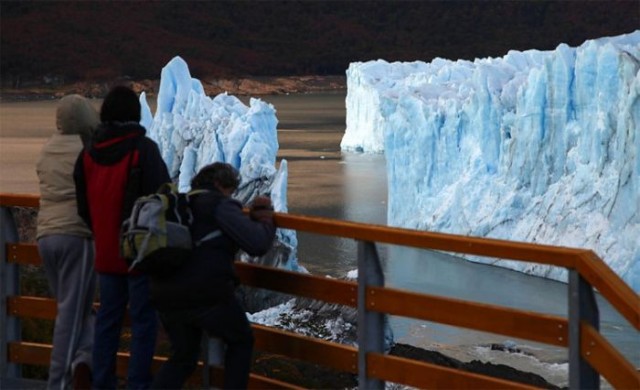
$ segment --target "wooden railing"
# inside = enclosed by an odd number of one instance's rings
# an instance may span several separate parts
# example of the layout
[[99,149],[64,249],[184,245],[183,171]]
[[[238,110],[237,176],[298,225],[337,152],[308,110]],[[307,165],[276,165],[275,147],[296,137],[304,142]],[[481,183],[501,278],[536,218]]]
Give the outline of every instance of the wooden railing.
[[[640,297],[623,282],[608,266],[591,251],[418,231],[288,214],[275,214],[277,227],[318,234],[350,238],[358,241],[358,283],[280,270],[263,266],[237,263],[237,269],[243,284],[356,308],[358,312],[358,348],[259,325],[253,325],[256,349],[307,361],[357,375],[360,389],[383,388],[386,381],[422,388],[530,388],[530,385],[383,354],[383,329],[384,315],[390,314],[516,337],[569,348],[569,385],[571,389],[598,388],[601,374],[615,389],[640,388],[640,373],[599,332],[599,319],[593,289],[597,289],[636,330],[640,330]],[[568,268],[569,313],[568,318],[406,291],[385,287],[375,243],[381,243],[538,263]],[[20,364],[48,365],[51,345],[33,343],[20,339],[19,322],[22,317],[54,319],[56,308],[54,300],[42,297],[20,296],[18,290],[19,266],[41,264],[35,244],[18,242],[15,226],[8,207],[38,207],[38,197],[33,195],[0,194],[1,227],[0,246],[0,281],[1,285],[0,322],[2,341],[0,348],[0,383],[20,377]],[[299,388],[293,385],[252,373],[249,385],[254,388]],[[198,374],[219,383],[221,368],[204,361]],[[124,376],[128,355],[123,353],[118,358],[118,374]],[[156,357],[156,365],[166,358]]]

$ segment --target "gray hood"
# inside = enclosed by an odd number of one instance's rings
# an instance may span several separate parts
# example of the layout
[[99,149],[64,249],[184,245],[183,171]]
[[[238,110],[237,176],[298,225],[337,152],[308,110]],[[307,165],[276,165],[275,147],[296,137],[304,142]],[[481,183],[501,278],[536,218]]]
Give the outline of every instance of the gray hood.
[[58,104],[56,119],[56,126],[59,133],[64,134],[78,134],[84,139],[90,138],[94,130],[100,122],[98,112],[92,105],[89,100],[79,95],[74,94],[63,97]]

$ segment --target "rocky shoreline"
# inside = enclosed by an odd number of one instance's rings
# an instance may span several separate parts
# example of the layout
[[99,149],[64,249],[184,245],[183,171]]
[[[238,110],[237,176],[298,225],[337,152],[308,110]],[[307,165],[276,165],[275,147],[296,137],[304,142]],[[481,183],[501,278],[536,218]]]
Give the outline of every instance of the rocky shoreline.
[[[338,371],[318,365],[267,353],[257,352],[252,367],[254,373],[308,388],[319,389],[353,389],[358,387],[357,375]],[[518,370],[503,364],[486,363],[476,360],[466,363],[437,352],[398,343],[394,345],[389,353],[390,355],[407,358],[444,367],[490,376],[546,389],[561,389],[548,382],[539,375]],[[405,387],[397,385],[390,388],[401,389]]]
[[[231,95],[248,96],[257,96],[294,93],[308,93],[346,90],[346,76],[292,76],[290,77],[259,77],[201,80],[205,91],[208,96],[213,96],[226,92]],[[32,84],[17,88],[10,88],[4,87],[0,89],[0,102],[33,101],[58,99],[69,94],[78,94],[90,98],[103,98],[112,86],[119,84],[123,84],[128,86],[138,93],[144,92],[149,97],[155,97],[159,89],[160,80],[141,80],[117,79],[117,80],[98,82],[78,82],[66,84]]]
[[[357,345],[357,311],[353,308],[330,304],[305,298],[297,298],[293,306],[279,315],[279,319],[269,325],[283,330],[347,345]],[[357,375],[336,370],[315,364],[259,351],[255,355],[253,371],[265,376],[308,388],[321,389],[352,389],[358,386]],[[399,342],[390,341],[388,354],[394,356],[431,364],[446,368],[454,369],[525,384],[546,389],[561,389],[537,373],[524,371],[504,364],[472,359],[464,361],[434,349],[422,348]],[[535,357],[525,350],[517,347],[498,343],[476,346],[501,353]],[[255,302],[267,302],[262,295],[250,294],[251,288],[247,289],[243,287],[238,295],[251,313],[249,301]],[[342,331],[327,332],[326,323],[335,322],[343,324]],[[276,307],[279,294],[272,295],[273,301],[264,307]],[[401,390],[408,387],[401,385],[392,385],[391,389]],[[293,297],[280,295],[282,303]]]

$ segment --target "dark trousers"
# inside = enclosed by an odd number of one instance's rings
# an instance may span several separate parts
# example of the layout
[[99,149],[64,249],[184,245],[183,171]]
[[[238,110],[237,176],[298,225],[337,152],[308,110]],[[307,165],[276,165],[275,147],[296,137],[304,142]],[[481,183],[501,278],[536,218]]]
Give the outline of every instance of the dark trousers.
[[116,359],[122,331],[124,316],[128,309],[131,319],[131,339],[130,350],[131,356],[129,360],[127,378],[127,389],[148,389],[152,379],[151,369],[155,348],[158,324],[156,311],[149,301],[149,281],[147,276],[139,275],[99,274],[100,306],[97,313],[93,348],[93,387],[101,390],[117,388]]
[[200,354],[203,332],[210,336],[222,339],[226,344],[226,349],[224,359],[224,389],[246,389],[250,371],[254,338],[249,322],[243,309],[237,299],[232,299],[226,303],[222,303],[215,306],[179,310],[159,311],[160,318],[171,343],[171,355],[158,372],[151,387],[157,389],[180,389],[188,378],[195,370]]

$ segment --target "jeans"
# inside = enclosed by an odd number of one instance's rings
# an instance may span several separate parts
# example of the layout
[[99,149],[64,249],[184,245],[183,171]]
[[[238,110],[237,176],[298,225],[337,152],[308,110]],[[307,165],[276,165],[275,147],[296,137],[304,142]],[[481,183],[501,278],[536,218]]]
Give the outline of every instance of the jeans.
[[130,356],[127,377],[127,389],[148,389],[152,380],[151,367],[156,343],[158,322],[156,312],[149,300],[149,282],[147,276],[137,275],[99,274],[100,307],[97,313],[93,354],[93,387],[99,389],[117,389],[116,364],[116,355],[118,350],[125,312],[128,303],[131,321],[131,333]]
[[160,311],[159,316],[171,343],[171,355],[158,372],[152,385],[153,389],[180,389],[188,378],[195,370],[200,354],[203,332],[210,336],[222,339],[226,345],[224,361],[224,376],[223,389],[247,389],[251,364],[254,339],[250,324],[242,307],[238,301],[233,298],[227,302],[210,307],[165,311]]

